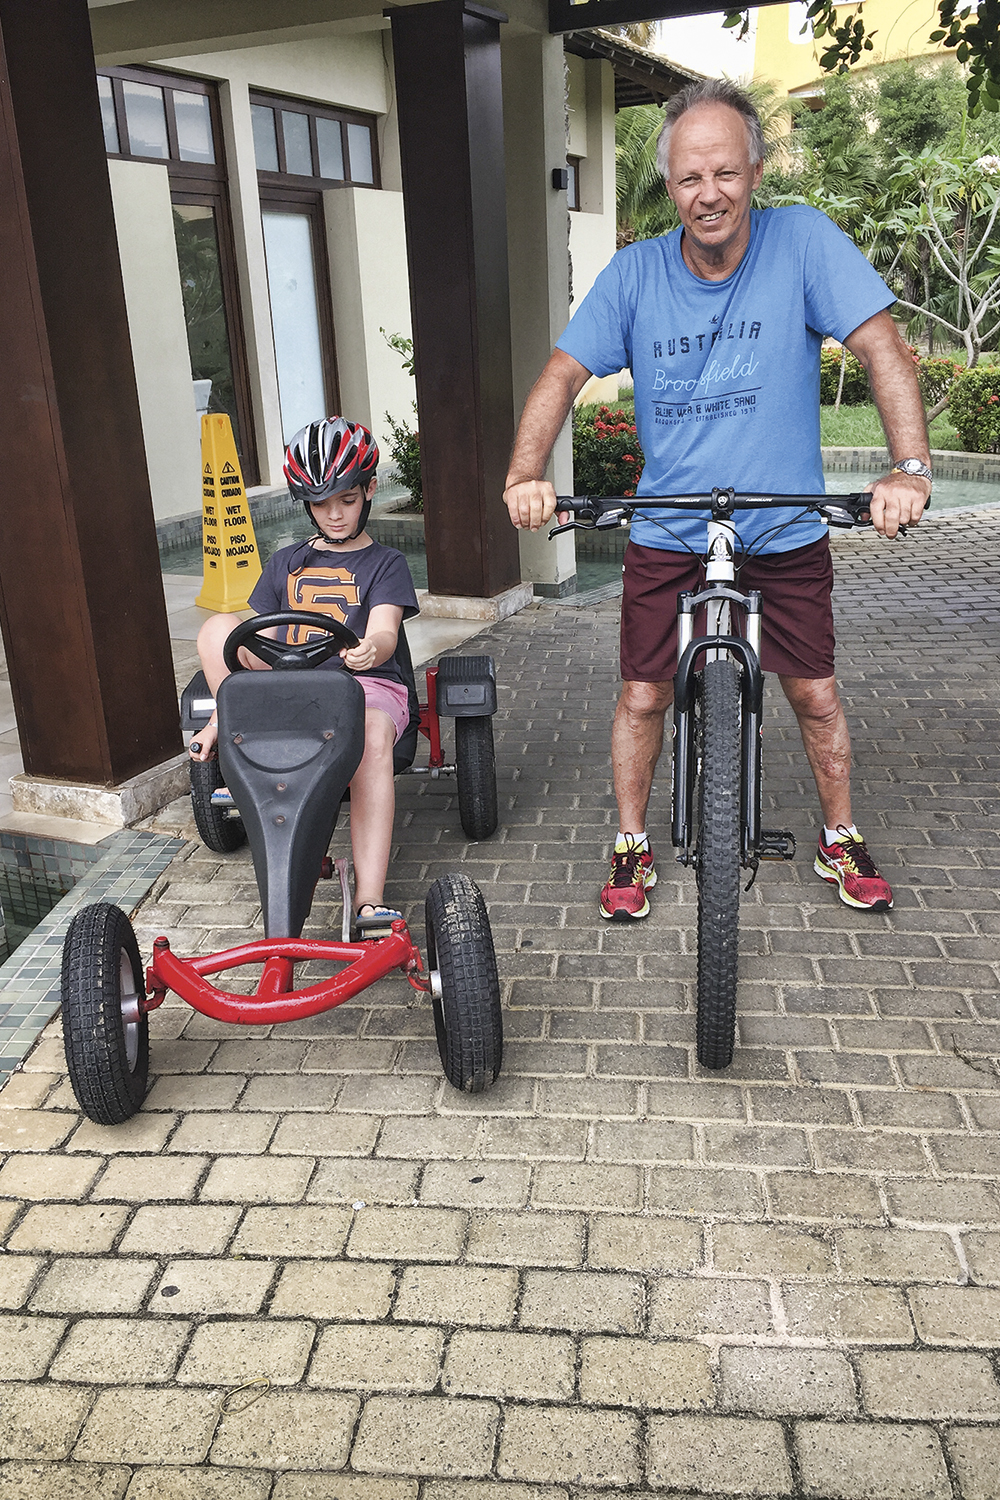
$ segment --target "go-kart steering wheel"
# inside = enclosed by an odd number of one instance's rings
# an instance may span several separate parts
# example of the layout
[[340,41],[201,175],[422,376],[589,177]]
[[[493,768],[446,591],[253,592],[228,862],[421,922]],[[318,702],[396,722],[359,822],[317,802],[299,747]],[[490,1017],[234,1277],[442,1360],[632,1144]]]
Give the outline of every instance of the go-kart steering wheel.
[[[352,648],[361,643],[355,633],[333,617],[307,611],[281,611],[270,614],[259,615],[238,625],[227,638],[223,653],[225,665],[231,673],[247,670],[239,659],[238,653],[241,646],[275,670],[301,670],[317,667],[345,648]],[[304,626],[326,632],[326,638],[293,645],[262,634],[263,630],[281,626]]]

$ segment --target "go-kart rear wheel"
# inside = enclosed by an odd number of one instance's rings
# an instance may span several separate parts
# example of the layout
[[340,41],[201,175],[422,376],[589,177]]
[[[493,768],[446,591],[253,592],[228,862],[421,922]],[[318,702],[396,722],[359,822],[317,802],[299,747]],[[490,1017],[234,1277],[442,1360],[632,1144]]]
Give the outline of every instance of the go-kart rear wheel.
[[233,852],[245,843],[247,836],[241,818],[227,816],[224,808],[213,806],[211,800],[212,793],[224,785],[218,759],[213,758],[203,762],[190,761],[192,807],[197,830],[202,840],[211,851],[224,854]]
[[500,992],[493,942],[485,902],[477,886],[466,875],[450,874],[436,880],[427,893],[425,911],[428,956],[438,1048],[446,1078],[458,1091],[480,1093],[495,1081],[500,1071],[503,1043]]
[[456,767],[460,820],[464,831],[469,838],[477,841],[490,837],[498,826],[498,799],[492,717],[459,717],[455,719]]
[[107,902],[83,907],[72,919],[64,944],[62,971],[62,1014],[64,1045],[71,1084],[84,1114],[97,1123],[110,1125],[124,1122],[138,1111],[146,1094],[149,1056],[149,1024],[141,1006],[145,996],[143,970],[135,935],[128,917],[120,908]]

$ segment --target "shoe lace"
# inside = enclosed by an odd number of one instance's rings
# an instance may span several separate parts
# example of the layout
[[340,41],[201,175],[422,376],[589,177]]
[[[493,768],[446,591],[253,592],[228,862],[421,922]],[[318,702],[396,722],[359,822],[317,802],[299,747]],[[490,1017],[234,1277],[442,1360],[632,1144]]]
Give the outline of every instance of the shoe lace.
[[853,872],[864,878],[880,878],[878,870],[867,848],[864,839],[843,829],[838,829],[839,840],[843,853],[844,861]]
[[616,851],[613,855],[610,885],[614,888],[623,888],[637,883],[639,877],[638,872],[639,859],[647,850],[638,848],[630,844],[626,851],[620,852]]

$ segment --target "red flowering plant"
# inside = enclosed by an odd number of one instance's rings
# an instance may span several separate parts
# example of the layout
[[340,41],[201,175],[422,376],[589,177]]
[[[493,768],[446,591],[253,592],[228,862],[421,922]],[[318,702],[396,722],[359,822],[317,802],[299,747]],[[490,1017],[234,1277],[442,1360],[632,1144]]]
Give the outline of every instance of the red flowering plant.
[[952,385],[949,400],[949,414],[965,451],[980,453],[1000,453],[1000,365],[981,365],[960,374]]
[[577,494],[596,496],[633,496],[644,466],[644,457],[636,435],[636,428],[633,416],[624,410],[602,405],[596,409],[589,407],[576,408],[573,415],[574,486]]

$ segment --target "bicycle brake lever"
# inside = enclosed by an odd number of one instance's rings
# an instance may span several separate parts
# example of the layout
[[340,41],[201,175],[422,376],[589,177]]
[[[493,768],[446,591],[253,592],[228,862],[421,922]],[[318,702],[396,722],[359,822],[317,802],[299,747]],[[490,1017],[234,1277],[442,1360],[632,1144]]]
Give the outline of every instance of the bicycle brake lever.
[[596,528],[593,523],[583,523],[572,521],[558,525],[550,530],[547,535],[549,540],[560,534],[568,531],[577,530],[591,530]]

